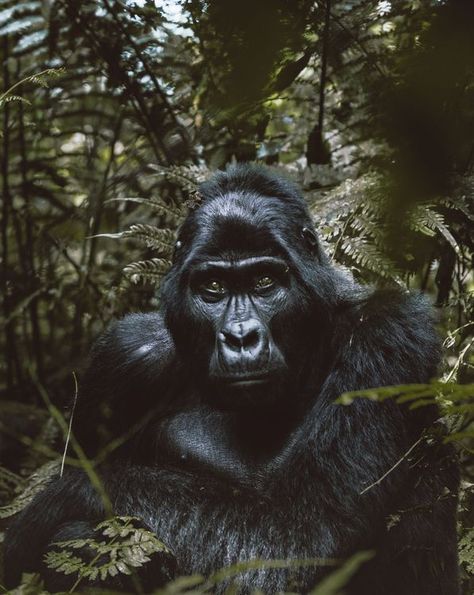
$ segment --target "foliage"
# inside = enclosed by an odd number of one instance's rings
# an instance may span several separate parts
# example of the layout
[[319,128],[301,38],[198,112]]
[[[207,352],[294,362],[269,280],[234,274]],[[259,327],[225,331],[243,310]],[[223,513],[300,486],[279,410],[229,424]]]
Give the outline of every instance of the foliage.
[[461,564],[465,565],[466,569],[469,573],[474,574],[474,529],[471,529],[465,533],[465,535],[459,540],[459,558]]
[[20,586],[8,592],[12,595],[47,595],[48,591],[45,590],[41,579],[38,575],[34,574],[24,574],[22,578],[22,582]]
[[129,277],[132,282],[136,283],[142,279],[143,280],[154,282],[159,281],[169,268],[171,263],[163,259],[157,258],[131,263],[124,268],[124,273]]
[[45,562],[48,567],[67,575],[72,574],[77,575],[77,580],[73,588],[77,587],[82,579],[95,580],[99,578],[101,580],[121,574],[130,575],[138,568],[150,561],[150,557],[157,552],[170,554],[168,548],[151,532],[141,527],[141,521],[132,517],[115,517],[97,525],[94,531],[98,534],[97,538],[76,539],[53,544],[61,549],[50,550],[45,556]]
[[[34,472],[29,478],[27,482],[21,481],[21,479],[15,487],[14,493],[19,491],[20,493],[7,505],[0,507],[0,519],[10,517],[18,513],[29,504],[36,494],[42,491],[51,480],[53,476],[58,473],[60,466],[59,461],[54,460],[45,464]],[[1,472],[3,476],[8,471],[2,468]]]
[[[138,532],[150,533],[135,529],[129,532],[134,542],[131,548],[126,541],[113,547],[113,552],[125,550],[122,560],[115,559],[101,565],[91,563],[87,564],[78,557],[71,555],[67,548],[80,549],[89,546],[102,555],[109,555],[109,550],[112,546],[90,540],[76,540],[59,544],[64,548],[57,552],[47,554],[46,561],[49,566],[67,574],[78,573],[80,577],[94,579],[98,576],[105,578],[119,573],[130,574],[134,569],[149,561],[148,556],[155,552],[162,552],[161,543],[153,536],[154,542],[146,544],[146,554],[143,553],[143,540]],[[211,593],[216,586],[223,582],[231,581],[236,576],[251,569],[295,567],[309,565],[316,565],[328,562],[316,560],[275,560],[271,561],[254,560],[247,562],[243,562],[220,570],[208,578],[198,575],[177,578],[158,591],[162,595],[189,593],[192,587],[192,593],[199,594]],[[340,567],[333,571],[312,591],[310,595],[338,595],[357,570],[368,560],[374,556],[373,552],[363,551],[343,562]],[[125,523],[128,530],[133,519],[122,517],[117,517],[100,525],[107,525],[107,536],[113,538],[124,537],[122,528],[119,536],[115,534],[116,523]],[[232,593],[232,581],[226,591]],[[336,560],[331,564],[336,566]]]
[[338,398],[337,402],[344,405],[351,404],[355,398],[366,398],[371,400],[382,401],[391,398],[395,398],[399,404],[409,403],[412,408],[415,408],[426,405],[437,404],[441,406],[446,414],[462,413],[474,411],[474,406],[471,402],[464,405],[459,403],[469,398],[474,393],[474,384],[468,385],[449,384],[438,382],[434,382],[430,384],[420,384],[404,385],[385,387],[356,391],[345,393]]
[[360,567],[366,561],[373,557],[373,552],[360,552],[351,558],[338,570],[334,572],[323,580],[319,584],[315,589],[311,591],[311,595],[337,595],[346,584],[351,577]]
[[[0,218],[0,351],[7,356],[0,361],[1,513],[5,518],[19,510],[50,476],[62,451],[58,421],[49,414],[69,401],[75,390],[69,371],[79,367],[92,341],[110,320],[128,311],[157,308],[156,290],[172,256],[177,230],[186,212],[200,204],[196,185],[212,171],[234,161],[255,160],[278,167],[301,185],[331,259],[352,271],[359,281],[425,290],[439,308],[446,355],[441,381],[426,386],[386,388],[369,394],[345,395],[341,399],[394,397],[414,407],[437,401],[441,406],[449,439],[458,446],[465,485],[474,484],[472,460],[474,355],[473,333],[474,307],[474,4],[468,0],[376,0],[276,1],[180,0],[176,2],[88,0],[81,2],[0,0],[0,55],[3,83],[0,93],[0,172],[2,200]],[[465,489],[460,511],[460,552],[466,593],[473,589],[467,573],[472,571],[472,489]],[[167,587],[168,593],[202,588],[202,578],[190,577]],[[24,581],[21,593],[40,592],[41,584],[33,576]],[[56,556],[66,556],[79,557],[72,545]],[[327,589],[341,590],[337,577]]]

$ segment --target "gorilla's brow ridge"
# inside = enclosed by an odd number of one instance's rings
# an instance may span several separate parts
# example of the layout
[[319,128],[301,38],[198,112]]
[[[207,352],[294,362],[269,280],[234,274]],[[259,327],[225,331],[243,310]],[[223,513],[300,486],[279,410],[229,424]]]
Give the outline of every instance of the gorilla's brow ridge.
[[190,262],[189,266],[193,267],[193,271],[199,274],[211,272],[215,270],[223,271],[224,270],[245,270],[248,274],[254,269],[258,271],[264,268],[285,271],[288,269],[287,262],[281,258],[274,256],[263,256],[259,257],[239,258],[225,258],[213,260],[199,260]]

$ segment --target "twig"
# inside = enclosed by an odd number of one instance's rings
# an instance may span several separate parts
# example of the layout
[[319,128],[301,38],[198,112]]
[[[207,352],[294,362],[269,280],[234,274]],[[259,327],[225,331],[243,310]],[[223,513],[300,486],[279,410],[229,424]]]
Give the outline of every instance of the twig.
[[414,449],[424,438],[422,435],[403,455],[391,468],[376,481],[365,488],[359,494],[362,495],[374,487],[380,484],[389,474],[393,472]]
[[345,33],[349,35],[350,37],[360,49],[367,59],[382,77],[388,78],[386,74],[378,63],[373,53],[367,50],[363,44],[352,32],[342,21],[340,18],[333,13],[331,13],[331,17],[339,27],[343,29]]
[[[95,463],[89,460],[80,444],[75,438],[72,430],[69,435],[69,440],[81,464],[82,469],[88,477],[91,484],[101,499],[105,512],[107,516],[113,516],[113,507],[109,496],[104,485],[95,468]],[[41,384],[33,369],[29,369],[30,378],[40,394],[50,414],[58,424],[65,437],[68,435],[68,426],[62,414],[52,402],[45,387]]]
[[75,390],[73,404],[70,416],[68,428],[66,437],[65,441],[65,445],[62,458],[60,470],[60,477],[64,476],[63,475],[64,469],[68,446],[70,440],[74,415],[78,397],[78,387],[77,378],[74,370],[72,373],[74,381]]
[[[466,354],[471,348],[474,344],[474,339],[473,337],[461,351],[457,360],[455,364],[450,371],[444,382],[449,383],[452,379],[457,377],[458,370],[463,362]],[[467,326],[469,325],[464,325]]]

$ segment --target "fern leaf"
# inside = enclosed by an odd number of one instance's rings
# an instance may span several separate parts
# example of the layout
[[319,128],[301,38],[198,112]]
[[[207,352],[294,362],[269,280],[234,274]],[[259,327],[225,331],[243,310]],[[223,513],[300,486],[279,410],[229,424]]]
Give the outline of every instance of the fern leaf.
[[185,209],[180,205],[169,205],[156,199],[139,197],[121,197],[111,199],[105,202],[112,202],[116,201],[125,202],[132,202],[145,205],[151,209],[151,211],[160,216],[167,216],[174,220],[181,220],[185,215]]
[[[85,578],[93,581],[99,578],[103,581],[118,574],[131,575],[136,568],[141,567],[151,560],[151,555],[158,552],[168,556],[172,556],[171,551],[151,532],[143,527],[141,520],[134,517],[114,517],[97,525],[94,530],[95,537],[84,539],[78,539],[55,543],[55,549],[48,552],[45,556],[45,562],[48,567],[64,574],[77,574],[78,578]],[[91,550],[94,554],[91,561]],[[100,539],[101,535],[107,539]]]
[[436,231],[440,233],[459,255],[459,247],[454,237],[446,226],[442,215],[426,205],[419,205],[411,214],[409,221],[410,227],[427,235],[433,235]]
[[134,224],[127,230],[113,234],[98,234],[93,237],[99,237],[115,239],[134,238],[139,240],[149,248],[157,250],[162,254],[169,256],[172,254],[175,238],[175,233],[168,229],[162,229],[152,225],[144,224]]
[[174,165],[169,167],[165,167],[154,165],[153,168],[159,173],[156,175],[162,175],[169,181],[175,184],[184,191],[190,194],[196,193],[198,189],[198,185],[208,177],[210,176],[211,172],[206,166],[190,165]]
[[136,224],[131,226],[128,230],[124,232],[124,237],[131,237],[136,238],[143,242],[148,247],[170,255],[172,252],[175,240],[175,233],[168,229],[161,229],[151,225],[141,224]]
[[393,279],[401,283],[400,275],[396,269],[394,263],[383,254],[374,244],[370,244],[366,239],[360,238],[347,237],[342,240],[342,249],[345,254],[352,258],[355,263],[379,275],[388,279]]
[[67,575],[75,573],[81,573],[85,567],[84,562],[79,556],[74,556],[71,552],[64,549],[47,552],[45,556],[45,561],[48,567],[64,574]]
[[8,518],[24,509],[34,497],[38,493],[44,489],[49,483],[54,475],[59,471],[60,465],[60,460],[53,460],[55,461],[50,461],[38,469],[28,480],[24,491],[12,502],[6,506],[0,507],[0,518]]
[[169,260],[158,258],[154,258],[148,260],[135,262],[128,265],[123,269],[124,274],[129,278],[131,282],[136,284],[141,281],[156,283],[161,281],[162,277],[166,274],[171,264]]
[[3,104],[7,103],[12,102],[21,102],[28,105],[31,105],[31,102],[25,98],[17,95],[8,95],[0,99],[0,108]]

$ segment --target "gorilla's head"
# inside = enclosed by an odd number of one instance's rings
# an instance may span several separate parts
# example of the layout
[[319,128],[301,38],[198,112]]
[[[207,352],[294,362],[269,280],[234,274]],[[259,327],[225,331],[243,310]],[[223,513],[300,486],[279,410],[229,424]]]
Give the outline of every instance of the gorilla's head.
[[218,174],[199,188],[203,204],[188,216],[180,231],[174,263],[162,285],[162,300],[165,317],[180,356],[186,362],[215,406],[237,408],[241,403],[266,404],[271,400],[277,404],[305,371],[305,363],[321,346],[336,297],[332,269],[320,247],[307,207],[299,191],[292,183],[260,167],[236,166]]

